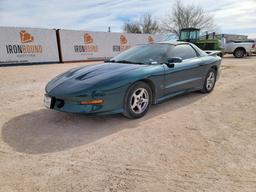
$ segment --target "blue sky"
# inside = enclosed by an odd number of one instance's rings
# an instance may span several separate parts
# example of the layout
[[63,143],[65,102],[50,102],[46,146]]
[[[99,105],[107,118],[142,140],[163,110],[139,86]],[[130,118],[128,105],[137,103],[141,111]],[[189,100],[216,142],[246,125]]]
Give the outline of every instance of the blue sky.
[[[152,13],[154,17],[160,20],[170,12],[173,4],[175,0],[114,0],[116,1],[110,0],[0,0],[0,26],[38,27],[47,28],[77,29],[82,30],[103,31],[107,31],[108,26],[111,26],[111,30],[115,32],[120,32],[124,21],[135,20],[142,14],[148,13]],[[214,15],[214,20],[218,27],[218,31],[224,33],[231,33],[246,34],[253,38],[256,38],[256,0],[193,0],[184,0],[181,2],[197,4],[201,6],[208,12]]]

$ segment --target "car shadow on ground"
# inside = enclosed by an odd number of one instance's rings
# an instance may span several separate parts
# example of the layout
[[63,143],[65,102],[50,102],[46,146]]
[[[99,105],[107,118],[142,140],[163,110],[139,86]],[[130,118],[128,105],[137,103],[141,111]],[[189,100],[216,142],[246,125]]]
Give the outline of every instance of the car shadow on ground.
[[45,109],[43,109],[22,115],[14,118],[4,124],[2,128],[2,136],[4,141],[15,150],[19,152],[31,154],[38,154],[56,152],[65,150],[87,144],[94,142],[100,139],[125,129],[135,128],[141,125],[144,121],[163,115],[168,112],[173,111],[181,107],[184,107],[200,99],[206,95],[196,92],[179,96],[157,105],[152,106],[146,116],[140,119],[132,120],[127,119],[120,115],[98,116],[95,117],[78,114],[73,114],[63,113]]

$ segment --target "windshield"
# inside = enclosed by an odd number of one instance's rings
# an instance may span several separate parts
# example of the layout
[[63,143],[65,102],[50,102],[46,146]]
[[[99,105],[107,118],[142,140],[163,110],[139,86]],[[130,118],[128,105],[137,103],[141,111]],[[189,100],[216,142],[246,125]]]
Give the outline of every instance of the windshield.
[[167,54],[168,50],[172,45],[166,44],[152,44],[148,45],[144,45],[138,46],[131,48],[124,52],[111,59],[110,62],[125,63],[144,64],[160,64],[166,62],[167,58]]

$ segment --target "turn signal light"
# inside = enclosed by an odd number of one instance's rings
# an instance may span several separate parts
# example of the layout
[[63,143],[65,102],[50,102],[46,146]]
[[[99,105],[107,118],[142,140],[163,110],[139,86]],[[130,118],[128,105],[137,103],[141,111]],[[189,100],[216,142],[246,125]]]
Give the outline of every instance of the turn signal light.
[[80,104],[83,105],[88,105],[101,104],[105,101],[101,99],[95,99],[97,100],[85,101],[81,101]]

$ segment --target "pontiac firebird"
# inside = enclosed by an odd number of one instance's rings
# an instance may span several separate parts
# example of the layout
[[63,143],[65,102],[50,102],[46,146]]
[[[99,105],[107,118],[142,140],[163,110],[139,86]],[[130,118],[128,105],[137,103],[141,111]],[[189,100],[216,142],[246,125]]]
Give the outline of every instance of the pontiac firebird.
[[100,64],[86,66],[72,69],[56,77],[49,82],[45,88],[45,92],[44,102],[47,107],[58,111],[76,113],[95,114],[109,114],[120,113],[129,118],[139,118],[145,115],[152,104],[156,104],[177,95],[194,91],[200,91],[203,93],[210,93],[213,89],[218,78],[220,71],[221,58],[214,54],[208,54],[197,47],[193,44],[184,42],[162,42],[145,45],[141,45],[133,47],[111,59]]

